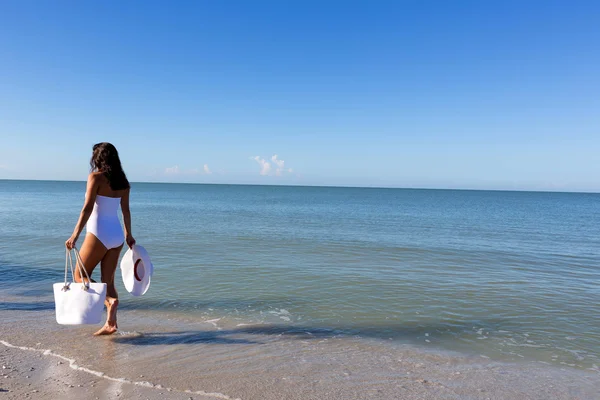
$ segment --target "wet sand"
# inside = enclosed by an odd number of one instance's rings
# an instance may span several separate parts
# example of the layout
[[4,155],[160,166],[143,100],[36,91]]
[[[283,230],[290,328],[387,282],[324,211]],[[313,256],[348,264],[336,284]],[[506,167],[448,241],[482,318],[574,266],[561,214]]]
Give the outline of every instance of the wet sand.
[[0,394],[7,399],[180,399],[306,400],[319,399],[343,400],[366,399],[492,399],[525,400],[567,399],[598,400],[600,391],[600,373],[596,370],[585,370],[536,362],[517,363],[491,359],[478,354],[467,354],[443,351],[435,347],[426,348],[379,339],[367,339],[319,329],[304,330],[287,326],[241,324],[223,319],[200,320],[193,316],[137,310],[122,310],[119,315],[121,331],[112,336],[92,337],[98,326],[61,326],[56,324],[52,302],[16,302],[17,298],[3,296],[0,300],[16,307],[0,311]]
[[152,400],[167,399],[208,399],[212,400],[218,397],[169,391],[154,387],[145,387],[133,384],[110,380],[105,377],[98,377],[84,371],[72,369],[67,362],[56,357],[45,355],[41,352],[4,347],[0,353],[0,362],[2,366],[0,373],[0,391],[2,398],[11,399],[74,399],[148,399]]
[[[1,375],[0,386],[3,398],[12,399],[239,399],[444,399],[597,399],[600,387],[598,375],[574,371],[487,362],[481,363],[471,359],[405,351],[399,359],[400,353],[381,358],[381,365],[377,366],[362,364],[358,372],[343,354],[324,354],[312,366],[309,362],[300,367],[293,365],[294,361],[275,369],[268,365],[261,375],[235,376],[235,372],[225,370],[206,376],[183,369],[164,368],[162,384],[148,382],[144,373],[150,373],[156,380],[156,367],[129,369],[129,378],[117,377],[77,365],[77,361],[42,348],[17,347],[3,340],[0,350]],[[204,392],[197,387],[219,388],[219,392]],[[183,374],[185,383],[175,377]],[[331,375],[340,375],[332,380]],[[261,363],[258,355],[256,362]],[[164,365],[170,365],[166,359]]]

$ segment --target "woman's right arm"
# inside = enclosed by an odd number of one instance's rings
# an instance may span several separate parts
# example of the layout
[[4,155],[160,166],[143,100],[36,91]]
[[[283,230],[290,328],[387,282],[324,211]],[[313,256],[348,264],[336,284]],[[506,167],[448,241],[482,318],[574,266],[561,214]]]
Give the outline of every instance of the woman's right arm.
[[78,221],[70,238],[64,243],[69,250],[74,247],[79,236],[87,222],[93,210],[95,201],[97,194],[99,183],[97,176],[91,173],[88,177],[85,200],[84,205],[81,211]]
[[123,220],[125,227],[125,240],[130,249],[136,242],[131,233],[131,216],[129,202],[130,189],[127,189],[126,193],[122,196],[121,201],[121,208],[123,216]]

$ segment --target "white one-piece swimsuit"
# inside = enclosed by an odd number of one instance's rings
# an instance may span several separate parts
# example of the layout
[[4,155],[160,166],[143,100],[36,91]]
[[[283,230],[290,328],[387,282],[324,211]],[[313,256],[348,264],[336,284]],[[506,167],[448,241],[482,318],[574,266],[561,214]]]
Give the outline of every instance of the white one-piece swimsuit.
[[118,215],[121,198],[116,198],[97,195],[92,213],[86,225],[86,229],[87,233],[91,233],[99,239],[108,250],[121,246],[124,241],[124,233]]

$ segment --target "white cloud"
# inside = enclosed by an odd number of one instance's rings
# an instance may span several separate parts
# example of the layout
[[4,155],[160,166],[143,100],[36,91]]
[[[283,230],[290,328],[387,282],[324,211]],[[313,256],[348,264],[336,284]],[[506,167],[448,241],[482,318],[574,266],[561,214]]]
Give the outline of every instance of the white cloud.
[[272,171],[277,176],[282,176],[286,172],[291,173],[294,171],[290,168],[286,169],[285,165],[285,161],[279,158],[277,154],[276,154],[271,157],[271,162],[259,156],[252,157],[261,167],[260,174],[264,176],[268,175],[272,175]]
[[209,169],[208,164],[204,164],[202,169],[197,168],[189,169],[183,169],[176,165],[172,167],[169,167],[164,170],[164,175],[175,176],[189,176],[205,174],[209,175],[213,172]]
[[253,158],[261,167],[260,175],[269,175],[271,170],[271,165],[268,161],[258,156],[253,157]]
[[278,167],[279,169],[283,169],[285,162],[282,160],[277,158],[279,157],[276,154],[272,156],[271,159]]
[[165,170],[165,174],[170,175],[176,175],[180,173],[181,172],[179,167],[178,165],[174,165],[176,166],[166,168]]
[[278,176],[281,176],[283,171],[284,171],[285,161],[278,158],[278,157],[276,154],[271,157],[272,162],[277,166],[275,174]]

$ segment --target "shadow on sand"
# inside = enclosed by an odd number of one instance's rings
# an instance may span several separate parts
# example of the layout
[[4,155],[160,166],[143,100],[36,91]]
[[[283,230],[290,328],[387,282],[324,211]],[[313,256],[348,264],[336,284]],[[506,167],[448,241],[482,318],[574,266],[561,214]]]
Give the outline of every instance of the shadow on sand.
[[[401,324],[372,327],[336,327],[292,326],[269,324],[243,326],[236,329],[183,331],[144,333],[138,336],[117,336],[112,339],[116,342],[130,345],[143,346],[178,344],[193,344],[197,343],[214,344],[230,343],[235,344],[262,344],[275,336],[295,340],[318,340],[330,338],[357,337],[399,341],[406,343],[422,343],[422,338],[427,335],[443,334],[457,337],[468,334],[472,334],[472,322],[463,324],[455,324],[451,327],[443,324],[437,325],[424,325],[406,326]],[[477,321],[478,327],[485,326],[493,330],[492,325],[497,326],[500,322],[488,321]],[[259,340],[250,339],[247,335],[256,335]]]
[[[282,336],[289,339],[308,340],[345,337],[359,337],[398,341],[406,343],[422,343],[424,336],[452,336],[456,338],[472,336],[475,328],[490,331],[504,330],[519,331],[521,327],[515,321],[487,319],[466,320],[458,321],[421,324],[414,322],[387,323],[370,326],[339,323],[332,326],[265,324],[246,325],[230,329],[185,330],[166,332],[149,332],[133,336],[128,335],[114,336],[112,340],[123,344],[143,346],[174,344],[259,344],[272,338]],[[54,310],[54,301],[22,302],[0,302],[0,310],[37,312]],[[277,304],[277,299],[255,299],[247,301],[236,299],[220,299],[218,303],[243,309],[250,304]],[[157,303],[147,302],[139,305],[133,304],[125,309],[165,309]],[[188,305],[181,305],[180,311],[201,312],[204,308],[197,308],[199,303],[195,302],[192,310]],[[214,307],[216,302],[206,302],[207,307]],[[290,302],[290,298],[278,300]]]

